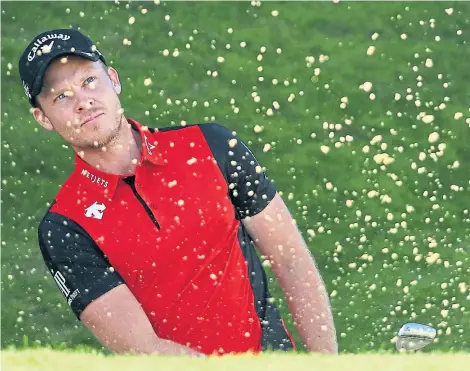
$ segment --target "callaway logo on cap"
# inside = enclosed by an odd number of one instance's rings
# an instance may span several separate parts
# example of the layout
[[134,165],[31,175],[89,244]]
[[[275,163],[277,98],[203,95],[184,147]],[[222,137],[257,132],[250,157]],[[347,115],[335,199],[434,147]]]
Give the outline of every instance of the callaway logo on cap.
[[25,93],[29,100],[31,105],[35,107],[35,97],[41,92],[44,76],[48,66],[52,61],[58,57],[72,54],[80,56],[93,61],[101,60],[106,64],[104,57],[89,38],[77,30],[73,29],[56,29],[41,33],[34,38],[25,49],[22,54],[19,61],[19,71]]

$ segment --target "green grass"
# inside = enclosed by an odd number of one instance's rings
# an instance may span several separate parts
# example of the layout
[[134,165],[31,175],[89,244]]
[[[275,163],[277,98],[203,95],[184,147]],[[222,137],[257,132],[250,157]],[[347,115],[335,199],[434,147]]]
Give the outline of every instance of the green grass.
[[[423,351],[467,351],[470,343],[469,289],[470,281],[469,245],[470,241],[469,173],[470,103],[468,57],[468,2],[339,2],[263,2],[259,7],[247,2],[119,2],[7,2],[2,4],[2,247],[2,347],[50,346],[55,349],[86,346],[103,351],[98,341],[74,318],[45,268],[37,246],[36,226],[73,166],[73,152],[55,135],[40,129],[31,116],[18,76],[17,59],[31,37],[48,28],[78,26],[95,40],[109,62],[118,70],[123,86],[122,101],[128,116],[154,127],[216,121],[236,131],[251,147],[279,188],[317,260],[330,293],[342,352],[393,351],[392,339],[403,322],[414,320],[438,327],[438,342]],[[373,155],[385,152],[396,160],[383,168],[374,162]],[[288,316],[287,306],[274,279],[271,284],[284,316]],[[373,82],[374,101],[359,86],[367,81]],[[418,119],[419,113],[434,114],[434,122],[429,125]],[[428,253],[440,253],[440,260],[431,265],[424,260]],[[434,161],[429,153],[437,152],[440,142],[446,145],[443,155]],[[439,133],[440,140],[432,145],[427,138],[433,132]],[[275,101],[281,106],[273,115],[266,114]],[[377,135],[382,135],[382,142],[371,146],[370,142]],[[369,46],[377,47],[373,56],[365,54]],[[305,59],[312,55],[316,61],[309,67]],[[146,77],[152,77],[153,85],[144,87]],[[374,189],[380,195],[371,199],[367,194]],[[342,97],[348,97],[347,107],[340,107]],[[255,124],[265,128],[261,133],[254,133]],[[348,135],[354,139],[336,148]],[[321,151],[322,144],[330,147],[328,155]],[[431,68],[424,66],[428,57],[434,62]],[[262,151],[266,143],[273,145],[268,152]],[[386,195],[392,199],[389,204],[379,197]],[[127,22],[130,16],[137,18],[132,26]],[[462,187],[462,191],[452,191],[453,184]],[[253,91],[261,97],[259,102],[254,101]],[[370,145],[370,153],[362,152],[365,145]],[[426,159],[419,161],[420,152],[426,153]],[[351,208],[346,205],[346,200],[355,200]],[[422,174],[412,166],[426,168]],[[123,46],[124,37],[133,42]],[[328,60],[321,62],[321,55],[328,55]],[[450,310],[444,319],[441,310]],[[327,126],[341,124],[336,130]],[[179,56],[171,56],[177,47]],[[450,16],[444,9],[454,9]],[[217,70],[217,77],[207,74]],[[463,118],[453,118],[458,111]],[[450,167],[457,160],[461,166]],[[374,260],[364,260],[364,253]]]
[[313,368],[322,370],[337,371],[347,369],[353,371],[381,370],[386,371],[403,371],[416,370],[439,371],[443,369],[456,370],[463,370],[470,359],[469,354],[411,354],[401,355],[379,354],[342,355],[338,356],[312,355],[265,354],[258,356],[249,354],[240,356],[211,357],[203,359],[192,359],[188,357],[144,355],[119,355],[105,356],[99,353],[55,351],[48,350],[4,351],[2,358],[2,366],[11,371],[43,371],[69,369],[73,364],[73,370],[79,371],[86,370],[114,371],[134,369],[143,370],[178,370],[207,371],[218,370],[231,371],[243,369],[248,371],[268,368],[276,371],[288,369],[303,370],[309,370]]

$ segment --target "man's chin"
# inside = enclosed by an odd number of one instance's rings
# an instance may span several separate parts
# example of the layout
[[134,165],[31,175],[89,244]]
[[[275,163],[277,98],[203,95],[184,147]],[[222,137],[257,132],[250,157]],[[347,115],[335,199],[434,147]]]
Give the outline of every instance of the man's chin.
[[109,147],[113,145],[118,133],[117,129],[104,133],[102,132],[97,132],[90,136],[90,138],[86,140],[86,143],[83,143],[83,147],[85,147],[89,150],[96,149],[94,150],[100,149],[98,150],[106,151]]

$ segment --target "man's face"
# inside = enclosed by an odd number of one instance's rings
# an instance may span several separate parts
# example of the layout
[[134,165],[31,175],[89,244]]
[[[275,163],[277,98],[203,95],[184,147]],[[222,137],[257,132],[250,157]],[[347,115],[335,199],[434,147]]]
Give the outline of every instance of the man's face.
[[66,141],[77,149],[84,150],[106,146],[116,137],[121,127],[121,122],[123,118],[123,111],[120,103],[119,96],[121,90],[117,72],[112,68],[108,68],[99,62],[94,62],[74,55],[70,55],[53,61],[48,68],[44,80],[43,88],[37,99],[41,108],[34,108],[33,113],[36,120],[45,128],[49,130],[54,130]]

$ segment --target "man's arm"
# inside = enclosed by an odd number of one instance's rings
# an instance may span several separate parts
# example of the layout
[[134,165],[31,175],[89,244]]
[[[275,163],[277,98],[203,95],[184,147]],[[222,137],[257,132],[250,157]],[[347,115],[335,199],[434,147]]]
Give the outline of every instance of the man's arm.
[[159,338],[155,332],[146,314],[119,274],[114,270],[97,245],[83,228],[72,220],[59,214],[53,213],[48,213],[39,226],[38,233],[39,244],[44,260],[56,283],[76,317],[84,323],[103,345],[115,353],[177,354],[196,355],[200,353],[182,345]]
[[118,353],[154,354],[171,355],[200,355],[202,354],[190,348],[171,341],[159,338],[155,333],[144,311],[134,296],[125,284],[121,284],[98,298],[86,307],[80,316],[80,319],[89,329],[100,342],[113,352]]
[[309,350],[331,353],[337,353],[336,335],[326,290],[314,261],[286,206],[278,194],[274,185],[245,142],[233,132],[221,125],[214,123],[208,123],[200,127],[227,182],[229,195],[235,208],[237,216],[243,223],[260,252],[271,259],[273,269],[286,296],[298,330],[304,342]]
[[280,195],[277,193],[264,210],[254,216],[243,219],[244,224],[260,252],[270,260],[274,272],[285,295],[297,329],[302,339],[309,351],[336,354],[338,350],[335,328],[327,292],[314,260],[307,247],[304,240]]

